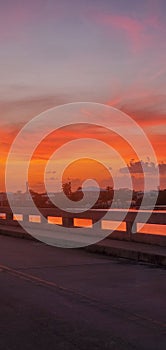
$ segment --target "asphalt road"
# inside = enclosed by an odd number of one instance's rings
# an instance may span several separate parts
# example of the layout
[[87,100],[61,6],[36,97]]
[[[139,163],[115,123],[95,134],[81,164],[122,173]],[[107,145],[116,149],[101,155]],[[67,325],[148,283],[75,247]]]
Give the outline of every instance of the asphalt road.
[[166,271],[161,268],[130,262],[126,260],[114,259],[89,253],[83,250],[60,249],[47,246],[42,243],[8,237],[0,236],[0,350],[13,350],[17,349],[32,350],[91,350],[96,349],[103,350],[107,349],[122,350],[136,349],[165,350],[166,346]]

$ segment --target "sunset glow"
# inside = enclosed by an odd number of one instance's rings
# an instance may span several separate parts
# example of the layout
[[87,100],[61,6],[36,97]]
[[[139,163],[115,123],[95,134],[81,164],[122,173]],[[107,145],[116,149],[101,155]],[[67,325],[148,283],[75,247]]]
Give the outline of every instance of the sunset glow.
[[[60,2],[50,1],[38,10],[38,2],[30,2],[10,1],[10,7],[5,2],[1,6],[0,21],[1,33],[0,40],[2,51],[0,61],[2,66],[0,89],[0,148],[1,152],[0,163],[0,191],[5,191],[5,169],[6,159],[12,142],[25,123],[41,112],[58,105],[70,102],[85,101],[90,101],[102,103],[118,108],[133,118],[143,129],[155,150],[159,164],[166,164],[165,152],[166,90],[166,69],[165,58],[166,54],[165,37],[166,27],[164,13],[166,6],[164,1],[153,2],[147,1],[136,3],[127,0],[125,4],[127,11],[121,2],[112,1],[94,2],[90,0],[87,5],[80,1],[70,1],[64,0]],[[33,189],[40,192],[44,190],[43,183],[43,173],[49,156],[61,145],[73,139],[87,137],[99,139],[109,144],[117,150],[129,165],[130,160],[139,161],[129,145],[121,138],[97,127],[87,127],[82,126],[72,130],[67,127],[54,133],[41,143],[35,153],[32,160],[29,173],[30,183]],[[166,187],[166,179],[165,166],[160,165],[161,189]],[[67,175],[74,180],[82,176],[83,167]],[[134,173],[133,178],[137,189],[141,188],[141,174]],[[103,179],[99,170],[100,186],[105,187],[108,182],[108,177],[103,175]],[[110,168],[116,168],[116,160],[111,160]],[[50,181],[54,181],[55,176],[49,175]],[[144,162],[148,160],[149,155],[145,154]],[[88,165],[84,163],[88,170]]]

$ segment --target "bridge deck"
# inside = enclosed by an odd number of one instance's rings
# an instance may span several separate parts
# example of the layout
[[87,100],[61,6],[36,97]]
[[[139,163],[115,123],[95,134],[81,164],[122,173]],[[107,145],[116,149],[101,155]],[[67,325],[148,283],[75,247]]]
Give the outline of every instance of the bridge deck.
[[166,287],[165,270],[161,268],[156,268],[149,265],[136,264],[127,260],[115,259],[100,255],[91,254],[84,250],[68,250],[55,248],[33,241],[0,236],[0,282],[1,286],[0,293],[1,306],[0,311],[1,322],[0,333],[0,348],[4,350],[13,350],[23,348],[27,350],[49,349],[68,350],[78,350],[92,349],[105,350],[156,349],[164,350],[166,346],[166,327],[165,323],[166,307],[165,301]]

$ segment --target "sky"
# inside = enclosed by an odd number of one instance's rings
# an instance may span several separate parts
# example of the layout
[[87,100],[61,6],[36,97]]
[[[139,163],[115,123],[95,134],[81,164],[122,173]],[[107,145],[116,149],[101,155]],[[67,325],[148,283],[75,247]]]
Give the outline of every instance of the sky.
[[[7,0],[0,3],[0,132],[0,191],[5,191],[5,184],[4,179],[6,158],[13,140],[21,128],[34,117],[45,110],[64,103],[84,101],[103,103],[117,108],[131,116],[143,129],[154,147],[160,167],[161,175],[161,188],[166,187],[165,176],[166,176],[165,165],[166,161],[165,150],[166,112],[166,20],[166,0],[142,0],[138,1],[128,0],[60,0],[42,0],[30,1]],[[40,149],[40,161],[36,156],[35,164],[37,168],[31,177],[34,188],[40,187],[41,171],[49,146]],[[127,146],[123,147],[116,138],[112,144],[122,152],[128,164],[133,157]],[[136,188],[140,188],[140,173],[134,170],[131,174],[135,177]],[[70,137],[70,132],[64,131],[61,136],[61,145]],[[78,169],[78,174],[72,175],[75,179],[80,178],[82,171]],[[96,137],[96,130],[91,130],[92,137]],[[83,134],[87,134],[86,130],[82,129]],[[144,163],[149,158],[145,155]],[[106,182],[101,185],[105,186]]]

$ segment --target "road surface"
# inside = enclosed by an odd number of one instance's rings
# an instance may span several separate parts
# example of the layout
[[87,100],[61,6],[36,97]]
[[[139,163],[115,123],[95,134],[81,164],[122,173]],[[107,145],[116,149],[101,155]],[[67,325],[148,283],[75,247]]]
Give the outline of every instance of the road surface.
[[9,237],[0,236],[0,318],[1,322],[0,331],[0,350],[7,350],[23,349],[28,350],[91,350],[95,349],[102,350],[108,349],[119,350],[141,349],[162,350],[166,349],[166,273],[164,269],[148,265],[139,264],[121,259],[115,259],[89,253],[83,250],[66,250],[47,246],[39,242],[31,241]]

